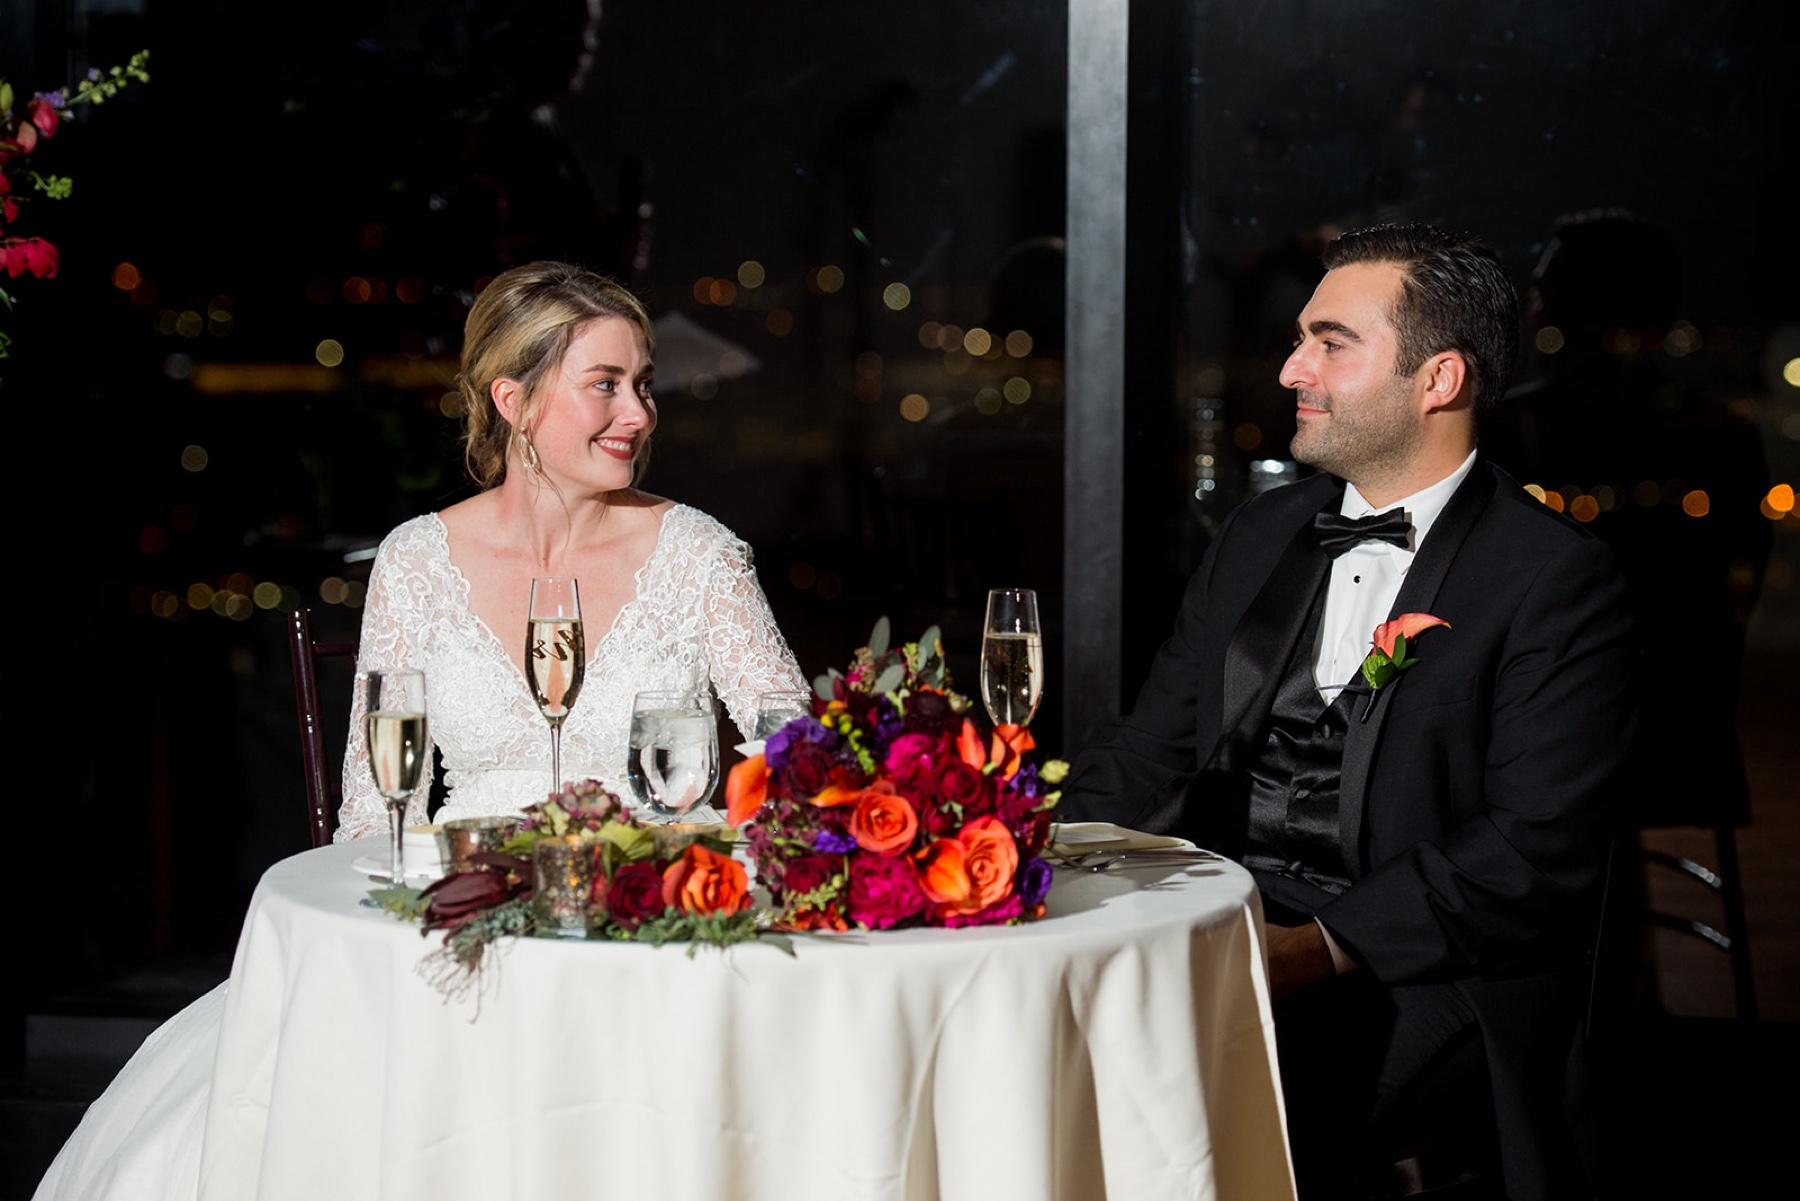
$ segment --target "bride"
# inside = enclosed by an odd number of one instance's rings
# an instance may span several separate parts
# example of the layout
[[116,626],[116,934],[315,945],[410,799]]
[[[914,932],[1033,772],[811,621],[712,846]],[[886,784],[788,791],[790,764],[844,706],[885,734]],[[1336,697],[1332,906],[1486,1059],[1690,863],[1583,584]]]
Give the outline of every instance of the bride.
[[[611,280],[568,265],[544,262],[507,270],[484,289],[467,318],[459,384],[466,409],[466,462],[483,492],[444,511],[404,523],[384,540],[372,570],[359,650],[360,670],[416,667],[426,674],[429,728],[444,760],[449,796],[440,818],[516,811],[550,791],[548,726],[530,697],[522,663],[532,576],[578,577],[586,628],[605,632],[592,645],[583,690],[563,729],[564,777],[598,777],[622,795],[631,698],[641,690],[713,686],[741,732],[750,731],[757,692],[804,689],[803,678],[770,613],[743,543],[709,516],[635,489],[655,423],[649,317],[634,296]],[[37,1189],[36,1201],[189,1200],[197,1195],[201,1140],[225,990],[223,984],[155,1031],[85,1116]],[[369,776],[358,713],[352,713],[338,840],[386,832],[386,809]],[[407,820],[425,820],[420,798]]]

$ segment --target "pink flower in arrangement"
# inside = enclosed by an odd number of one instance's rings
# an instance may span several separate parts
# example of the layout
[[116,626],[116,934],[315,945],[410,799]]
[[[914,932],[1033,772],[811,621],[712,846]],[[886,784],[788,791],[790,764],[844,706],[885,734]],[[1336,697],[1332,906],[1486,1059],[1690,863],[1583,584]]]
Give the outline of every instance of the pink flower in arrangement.
[[9,276],[15,278],[28,272],[36,278],[45,279],[56,277],[59,261],[59,252],[55,246],[42,238],[33,237],[25,239],[7,239],[0,242],[0,269],[4,269]]
[[885,929],[923,912],[929,902],[921,887],[917,869],[911,858],[903,856],[891,857],[859,854],[852,859],[849,879],[848,914],[850,919],[873,929]]
[[54,136],[59,126],[60,114],[52,96],[37,95],[27,104],[26,111],[30,123],[46,138]]

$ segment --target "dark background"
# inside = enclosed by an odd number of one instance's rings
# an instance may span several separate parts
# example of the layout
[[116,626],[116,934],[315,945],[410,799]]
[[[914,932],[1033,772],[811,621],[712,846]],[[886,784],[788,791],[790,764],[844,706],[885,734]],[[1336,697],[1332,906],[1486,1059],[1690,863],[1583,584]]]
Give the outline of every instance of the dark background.
[[[354,632],[369,548],[397,522],[464,496],[450,387],[465,309],[484,279],[534,257],[567,257],[628,278],[664,325],[653,490],[713,513],[751,543],[775,613],[809,674],[841,661],[884,612],[907,634],[941,621],[962,683],[971,689],[985,589],[1036,587],[1050,645],[1050,691],[1035,728],[1047,750],[1062,751],[1058,671],[1063,521],[1084,519],[1084,498],[1065,495],[1062,369],[1064,186],[1066,10],[1054,2],[944,0],[906,4],[448,0],[279,3],[7,0],[0,70],[26,96],[151,47],[153,83],[65,125],[32,162],[76,181],[70,201],[33,203],[20,224],[63,250],[55,281],[11,280],[13,357],[0,363],[0,397],[12,437],[9,616],[16,801],[30,900],[19,952],[36,964],[14,1006],[25,1012],[160,962],[195,962],[222,977],[250,889],[267,864],[306,845],[283,614],[304,603],[327,632]],[[1799,328],[1792,5],[1748,0],[1140,3],[1132,13],[1124,669],[1129,695],[1217,521],[1261,479],[1283,479],[1292,403],[1274,381],[1326,235],[1379,219],[1429,220],[1480,232],[1525,289],[1559,213],[1622,204],[1672,233],[1687,267],[1680,309],[1695,342],[1639,350],[1761,446],[1772,482],[1800,480]],[[1800,518],[1759,512],[1773,555],[1733,577],[1753,660],[1795,662]],[[1028,353],[969,355],[943,328],[1030,333]],[[698,351],[693,327],[731,344]],[[1543,478],[1550,491],[1599,481]]]

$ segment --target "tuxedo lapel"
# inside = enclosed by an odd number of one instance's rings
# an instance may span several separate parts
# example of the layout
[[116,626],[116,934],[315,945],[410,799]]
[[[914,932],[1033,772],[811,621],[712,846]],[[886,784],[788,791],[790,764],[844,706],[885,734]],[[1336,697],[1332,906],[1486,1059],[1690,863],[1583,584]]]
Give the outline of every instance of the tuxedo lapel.
[[[1496,484],[1492,470],[1479,460],[1449,500],[1415,557],[1388,616],[1389,620],[1407,612],[1429,612],[1457,555],[1494,493]],[[1404,685],[1407,673],[1403,672],[1376,692],[1368,708],[1351,721],[1345,740],[1339,792],[1340,841],[1349,878],[1356,881],[1364,874],[1362,836],[1368,778],[1393,693]]]
[[[1255,751],[1254,739],[1271,707],[1283,671],[1306,621],[1312,599],[1323,582],[1332,560],[1321,548],[1312,523],[1313,510],[1306,512],[1304,525],[1292,534],[1280,559],[1234,632],[1225,656],[1220,733],[1206,769],[1228,772]],[[1328,505],[1341,504],[1341,489],[1333,492]]]

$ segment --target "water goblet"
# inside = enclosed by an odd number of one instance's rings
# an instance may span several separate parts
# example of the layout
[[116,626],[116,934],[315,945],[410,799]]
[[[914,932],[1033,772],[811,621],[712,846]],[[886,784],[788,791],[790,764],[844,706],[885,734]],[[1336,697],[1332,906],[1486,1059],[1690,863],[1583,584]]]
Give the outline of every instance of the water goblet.
[[561,788],[563,783],[560,766],[560,730],[583,685],[586,656],[577,580],[571,577],[539,577],[532,580],[525,660],[527,680],[534,700],[550,726],[552,758],[552,792]]
[[387,802],[390,820],[390,880],[395,887],[404,887],[403,829],[407,804],[419,786],[430,751],[426,712],[424,674],[416,669],[388,671],[371,670],[359,673],[356,684],[364,713],[364,732],[371,773],[377,789]]
[[697,690],[641,691],[634,699],[628,747],[628,783],[640,806],[663,818],[681,818],[709,800],[718,779],[717,728],[709,698]]
[[980,678],[981,699],[995,725],[1010,724],[1027,727],[1038,709],[1044,681],[1043,651],[1035,591],[1028,589],[1001,589],[989,591],[983,639]]
[[753,740],[764,741],[791,721],[812,715],[811,694],[803,691],[771,691],[757,694],[752,736]]

